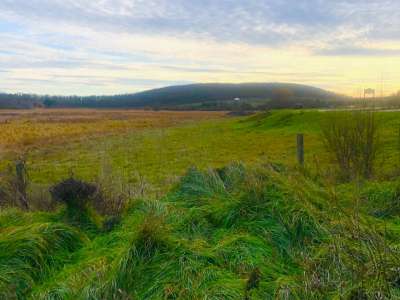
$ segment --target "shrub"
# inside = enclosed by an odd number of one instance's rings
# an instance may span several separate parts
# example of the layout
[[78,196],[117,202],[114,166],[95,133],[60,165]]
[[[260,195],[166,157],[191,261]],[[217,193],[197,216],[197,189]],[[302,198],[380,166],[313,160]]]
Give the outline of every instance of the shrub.
[[380,147],[380,139],[378,122],[373,112],[352,112],[350,113],[336,113],[329,116],[322,125],[322,137],[326,148],[332,156],[335,163],[337,163],[342,177],[347,180],[354,178],[362,177],[367,179],[373,177],[377,154]]
[[67,205],[78,206],[85,206],[88,199],[96,192],[97,188],[95,185],[71,178],[70,178],[54,186],[49,190],[54,200],[60,201],[66,203]]
[[101,171],[95,182],[98,188],[96,194],[94,195],[92,203],[97,212],[98,212],[102,215],[113,216],[120,216],[134,199],[143,198],[147,191],[149,186],[144,177],[140,174],[136,172],[128,175],[120,170],[114,170],[109,162],[105,161],[102,166]]
[[97,190],[97,186],[93,184],[84,182],[73,178],[70,178],[57,184],[50,188],[50,192],[52,196],[53,200],[62,202],[66,204],[67,210],[67,219],[71,222],[77,225],[93,225],[93,219],[90,211],[88,207],[88,202],[90,198],[95,194]]

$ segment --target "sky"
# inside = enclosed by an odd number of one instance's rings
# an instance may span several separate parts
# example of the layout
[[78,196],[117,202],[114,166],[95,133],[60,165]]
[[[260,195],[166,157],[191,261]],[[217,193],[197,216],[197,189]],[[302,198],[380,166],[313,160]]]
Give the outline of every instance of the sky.
[[255,82],[291,82],[316,86],[347,95],[358,96],[364,88],[375,88],[378,95],[394,93],[400,89],[400,0],[193,0],[0,0],[0,92],[16,92],[59,95],[90,95],[131,93],[170,85],[215,82],[226,83]]

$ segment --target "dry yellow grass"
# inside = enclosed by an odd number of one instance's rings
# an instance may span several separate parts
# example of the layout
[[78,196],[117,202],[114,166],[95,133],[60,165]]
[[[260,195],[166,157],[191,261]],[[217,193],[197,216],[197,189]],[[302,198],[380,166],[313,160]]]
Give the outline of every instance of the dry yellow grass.
[[6,110],[0,111],[0,147],[4,150],[24,150],[31,147],[41,147],[45,145],[57,144],[79,140],[94,136],[112,133],[124,132],[149,128],[162,128],[169,127],[186,122],[222,117],[226,114],[222,112],[184,112],[129,110],[105,110],[83,109],[54,109],[52,110],[38,109],[36,110]]

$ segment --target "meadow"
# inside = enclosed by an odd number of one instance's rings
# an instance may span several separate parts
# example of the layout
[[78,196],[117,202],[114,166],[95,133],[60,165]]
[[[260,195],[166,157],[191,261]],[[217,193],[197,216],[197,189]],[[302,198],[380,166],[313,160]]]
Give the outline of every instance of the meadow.
[[[296,133],[305,133],[305,158],[308,168],[313,169],[329,161],[321,139],[320,124],[326,116],[333,113],[313,110],[305,111],[287,110],[275,111],[244,118],[228,117],[225,113],[195,112],[152,112],[144,113],[135,111],[120,112],[65,111],[61,110],[59,119],[49,112],[53,119],[41,114],[41,119],[34,115],[30,121],[22,120],[10,125],[2,134],[15,142],[2,139],[4,148],[14,149],[12,153],[25,156],[29,165],[33,182],[43,184],[55,183],[73,173],[79,177],[91,181],[106,171],[119,174],[128,180],[140,177],[144,179],[156,189],[163,188],[164,193],[190,166],[196,166],[202,169],[220,167],[235,161],[251,164],[269,161],[294,166],[296,162]],[[398,161],[399,112],[379,112],[378,116],[381,129],[381,137],[384,145],[379,152],[381,173],[390,173],[394,163]],[[26,142],[25,136],[31,136],[31,143]],[[10,158],[9,152],[4,151],[4,156]],[[66,121],[70,118],[74,121]]]
[[[400,248],[399,229],[400,203],[398,173],[400,161],[400,112],[376,112],[380,143],[374,176],[368,179],[340,180],[335,176],[336,165],[323,141],[320,125],[330,116],[344,113],[309,110],[289,110],[271,111],[246,117],[229,117],[224,113],[56,110],[37,112],[8,112],[2,114],[2,167],[4,173],[19,155],[25,158],[29,177],[28,195],[33,207],[28,211],[4,205],[0,212],[0,298],[10,299],[400,299]],[[81,180],[73,183],[86,187],[83,181],[95,184],[101,191],[100,195],[62,199],[55,191],[65,186],[57,184],[71,177]],[[305,133],[305,167],[298,166],[296,159],[296,133]]]
[[44,144],[54,145],[59,144],[111,133],[119,133],[131,130],[138,130],[150,128],[159,128],[170,127],[188,121],[193,121],[222,116],[225,113],[211,112],[173,112],[159,111],[159,112],[140,110],[105,110],[83,109],[35,109],[33,110],[0,110],[0,123],[2,127],[0,138],[0,145],[4,150],[11,149],[15,151],[27,151],[38,146],[42,148]]

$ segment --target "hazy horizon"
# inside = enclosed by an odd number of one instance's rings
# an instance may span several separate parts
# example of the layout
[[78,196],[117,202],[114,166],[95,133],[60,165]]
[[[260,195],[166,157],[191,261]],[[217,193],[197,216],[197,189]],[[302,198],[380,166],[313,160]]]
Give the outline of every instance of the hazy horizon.
[[396,0],[375,1],[313,0],[306,1],[280,0],[265,1],[255,0],[194,1],[190,0],[164,1],[117,0],[87,1],[33,0],[28,2],[20,0],[2,0],[0,6],[0,91],[60,95],[103,95],[132,93],[165,86],[198,83],[287,82],[309,85],[352,96],[359,96],[364,87],[376,89],[377,95],[387,95],[400,90],[400,6]]

